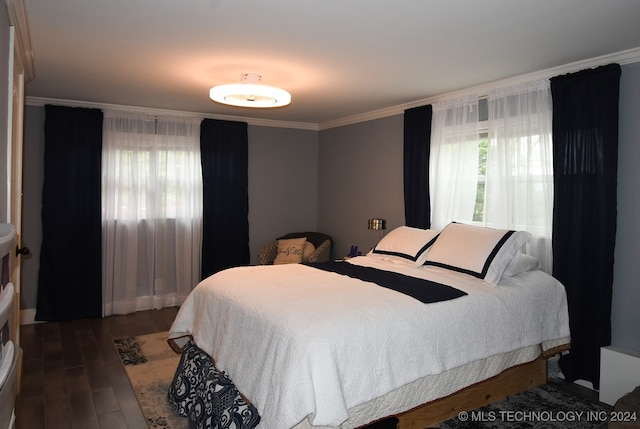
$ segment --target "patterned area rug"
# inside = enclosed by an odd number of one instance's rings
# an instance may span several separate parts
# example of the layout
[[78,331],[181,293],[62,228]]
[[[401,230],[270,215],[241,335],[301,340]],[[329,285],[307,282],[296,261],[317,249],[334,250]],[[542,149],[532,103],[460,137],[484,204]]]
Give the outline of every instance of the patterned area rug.
[[433,427],[440,429],[524,429],[530,428],[543,429],[585,429],[606,428],[611,409],[608,405],[590,401],[561,389],[552,383],[547,384],[513,396],[473,411],[463,412],[457,416]]
[[135,337],[130,337],[114,340],[114,343],[135,393],[149,428],[178,429],[188,429],[188,420],[175,412],[167,400],[167,392],[179,362],[180,356],[171,350],[167,342],[167,332],[153,334]]

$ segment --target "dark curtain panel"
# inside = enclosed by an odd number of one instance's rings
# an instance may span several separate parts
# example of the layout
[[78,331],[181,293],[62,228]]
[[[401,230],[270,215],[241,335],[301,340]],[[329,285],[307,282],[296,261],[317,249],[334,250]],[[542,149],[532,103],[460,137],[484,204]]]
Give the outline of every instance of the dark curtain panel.
[[567,380],[583,379],[592,382],[595,388],[599,388],[600,347],[611,344],[611,303],[617,206],[616,191],[618,148],[618,106],[620,65],[614,64],[551,79],[553,106],[554,208],[553,213],[553,274],[567,289],[572,345],[571,352],[560,359],[560,366]]
[[432,106],[428,105],[405,110],[404,116],[404,187],[405,225],[425,229],[430,228],[429,164],[432,111]]
[[201,275],[203,279],[212,274],[226,268],[250,264],[249,247],[248,202],[248,136],[247,123],[206,119],[201,123],[201,152],[203,176],[203,231]]
[[73,108],[46,105],[45,110],[45,125],[44,180],[42,198],[42,241],[40,257],[36,320],[53,321],[102,316],[101,233],[101,186],[102,112],[95,109]]

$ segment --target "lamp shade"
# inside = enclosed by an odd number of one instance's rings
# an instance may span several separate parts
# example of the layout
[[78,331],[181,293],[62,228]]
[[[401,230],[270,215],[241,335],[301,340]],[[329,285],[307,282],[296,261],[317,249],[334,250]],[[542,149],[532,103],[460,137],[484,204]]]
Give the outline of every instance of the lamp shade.
[[241,83],[219,85],[211,88],[209,96],[213,101],[224,104],[241,107],[260,108],[266,108],[279,107],[287,105],[291,103],[291,97],[290,93],[282,89],[261,84],[261,75],[245,73],[241,75]]
[[368,229],[371,230],[385,230],[386,228],[386,220],[379,218],[373,218],[368,220]]

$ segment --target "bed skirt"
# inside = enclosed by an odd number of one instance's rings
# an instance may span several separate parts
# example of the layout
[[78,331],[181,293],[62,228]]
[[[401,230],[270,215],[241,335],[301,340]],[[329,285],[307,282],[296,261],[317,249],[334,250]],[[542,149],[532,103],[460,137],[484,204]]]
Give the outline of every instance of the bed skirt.
[[260,417],[255,407],[245,400],[227,375],[216,368],[210,357],[191,340],[183,347],[181,357],[172,382],[168,390],[168,399],[178,414],[188,418],[190,428],[215,429],[253,429],[259,424]]

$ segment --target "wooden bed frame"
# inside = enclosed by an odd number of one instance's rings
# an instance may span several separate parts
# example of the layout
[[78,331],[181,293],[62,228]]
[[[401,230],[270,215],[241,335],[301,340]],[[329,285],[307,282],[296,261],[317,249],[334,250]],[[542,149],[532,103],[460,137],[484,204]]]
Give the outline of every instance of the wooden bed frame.
[[[547,383],[547,358],[561,351],[568,350],[571,346],[563,345],[547,351],[531,362],[520,364],[506,369],[500,373],[488,379],[466,387],[447,396],[428,402],[410,410],[391,417],[396,417],[398,421],[396,429],[423,429],[457,416],[461,411],[471,411],[489,404]],[[182,352],[181,347],[189,336],[168,340],[170,346],[178,355]],[[374,421],[357,429],[364,429]],[[242,394],[243,398],[247,403],[251,402]]]
[[470,411],[515,394],[528,390],[546,383],[547,377],[546,359],[542,355],[533,361],[512,367],[493,377],[465,388],[448,396],[429,402],[396,416],[399,421],[396,429],[422,429],[457,416],[462,411]]

